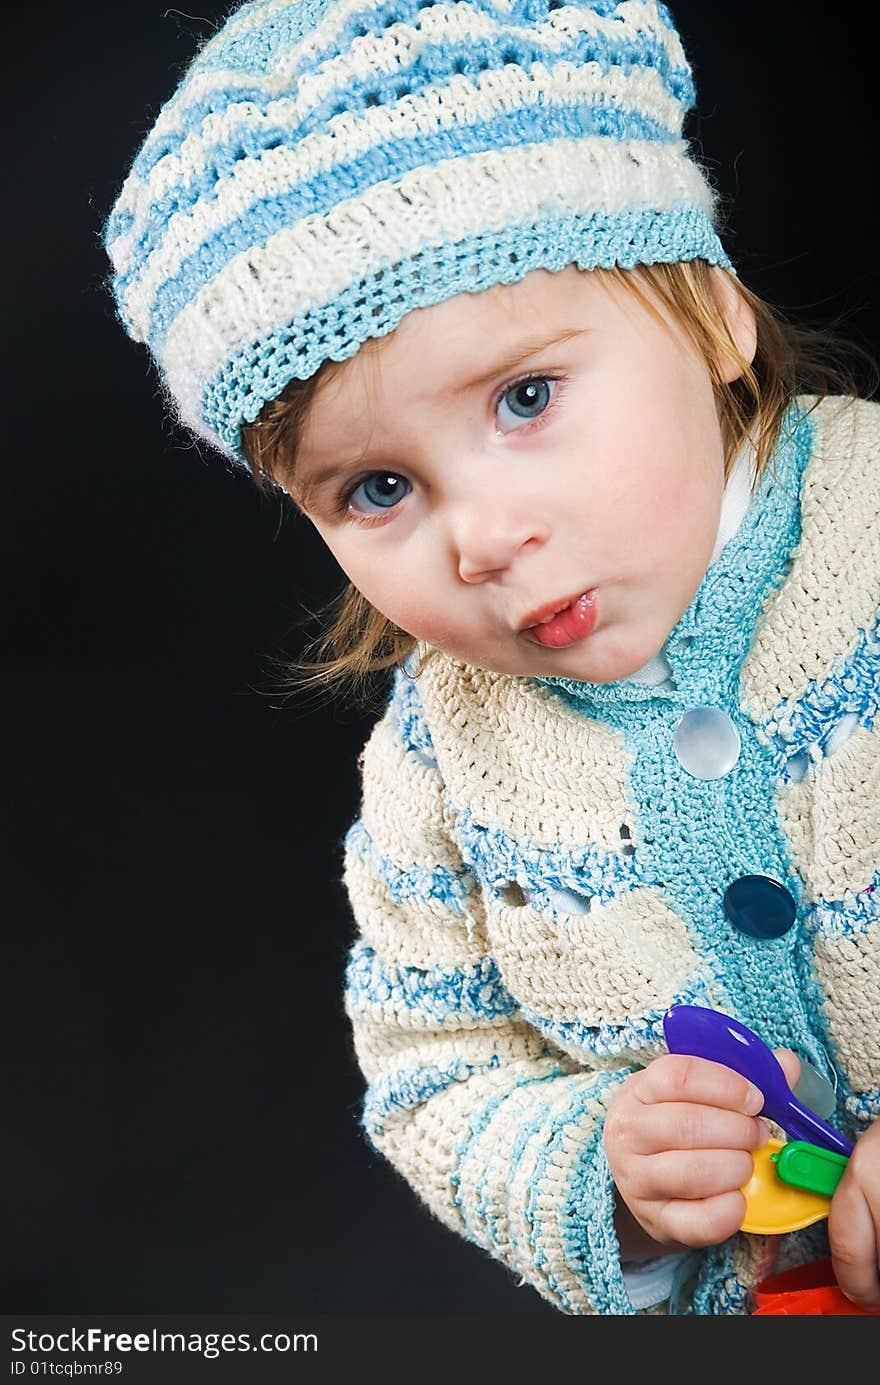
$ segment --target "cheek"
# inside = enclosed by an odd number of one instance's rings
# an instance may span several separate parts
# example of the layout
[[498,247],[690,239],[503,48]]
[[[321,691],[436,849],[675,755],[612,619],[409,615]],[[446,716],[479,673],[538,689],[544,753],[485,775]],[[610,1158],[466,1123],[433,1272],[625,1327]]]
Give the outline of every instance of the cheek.
[[424,563],[414,574],[406,556],[398,549],[393,552],[382,544],[380,530],[361,530],[354,526],[326,526],[312,520],[322,540],[347,579],[376,610],[401,629],[419,638],[430,639],[431,612],[424,581]]
[[720,447],[710,435],[690,436],[673,422],[665,427],[662,422],[654,431],[637,426],[608,441],[608,454],[616,463],[606,472],[601,508],[607,530],[629,547],[640,565],[684,573],[708,559],[717,530],[722,489],[722,460]]
[[395,579],[393,571],[376,557],[375,550],[371,555],[355,538],[349,539],[347,532],[334,529],[327,531],[316,525],[322,539],[345,576],[367,601],[389,619],[400,622],[394,608],[399,608],[401,592],[405,590],[405,584]]
[[436,636],[439,616],[432,608],[429,593],[419,586],[417,580],[392,559],[385,561],[371,555],[358,562],[350,561],[343,569],[351,582],[371,604],[388,619],[405,631],[419,638],[431,639]]

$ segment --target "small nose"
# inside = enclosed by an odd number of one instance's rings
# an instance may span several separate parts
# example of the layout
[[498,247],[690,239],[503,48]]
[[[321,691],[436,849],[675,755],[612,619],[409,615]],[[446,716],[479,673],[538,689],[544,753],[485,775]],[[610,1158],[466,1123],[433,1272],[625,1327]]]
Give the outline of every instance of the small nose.
[[477,583],[509,567],[523,547],[530,542],[545,542],[547,535],[546,523],[534,511],[534,506],[523,498],[509,499],[496,495],[488,504],[473,503],[459,509],[453,521],[453,538],[458,555],[459,575],[464,582]]

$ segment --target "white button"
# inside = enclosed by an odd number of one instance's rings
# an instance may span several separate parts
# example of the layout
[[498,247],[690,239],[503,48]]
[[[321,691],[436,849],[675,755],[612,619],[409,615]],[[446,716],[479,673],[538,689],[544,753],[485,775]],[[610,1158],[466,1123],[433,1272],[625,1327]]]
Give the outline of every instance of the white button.
[[674,751],[682,767],[694,777],[709,780],[725,776],[737,763],[741,747],[739,732],[729,715],[720,708],[705,706],[691,709],[679,721],[674,734]]

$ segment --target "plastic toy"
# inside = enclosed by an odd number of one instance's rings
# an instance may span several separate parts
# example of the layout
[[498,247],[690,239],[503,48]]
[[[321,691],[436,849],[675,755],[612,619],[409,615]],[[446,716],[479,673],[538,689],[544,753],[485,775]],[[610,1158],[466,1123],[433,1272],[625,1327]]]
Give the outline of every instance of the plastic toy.
[[764,1104],[760,1113],[780,1126],[792,1140],[805,1141],[847,1157],[853,1153],[852,1144],[796,1098],[789,1087],[783,1070],[771,1049],[748,1027],[731,1017],[704,1007],[681,1005],[667,1011],[662,1022],[669,1052],[693,1055],[720,1063],[742,1074],[764,1094]]
[[832,1151],[802,1141],[788,1141],[773,1158],[777,1175],[784,1183],[830,1198],[834,1193],[847,1165],[847,1158]]
[[779,1234],[801,1229],[829,1215],[830,1199],[844,1171],[853,1145],[795,1097],[773,1052],[751,1029],[729,1016],[702,1006],[673,1006],[664,1017],[664,1031],[669,1052],[684,1053],[725,1064],[751,1081],[765,1095],[761,1113],[781,1127],[792,1139],[788,1142],[772,1139],[754,1154],[754,1174],[743,1189],[747,1207],[741,1230],[761,1234]]
[[860,1309],[846,1297],[837,1284],[830,1256],[767,1278],[756,1286],[752,1316],[787,1315],[810,1315],[833,1316],[856,1315],[879,1316],[880,1310]]
[[746,1198],[746,1213],[740,1229],[744,1231],[759,1234],[780,1234],[801,1229],[828,1216],[830,1198],[786,1183],[778,1177],[777,1159],[785,1145],[781,1140],[771,1139],[764,1147],[754,1152],[754,1169],[752,1177],[742,1190]]

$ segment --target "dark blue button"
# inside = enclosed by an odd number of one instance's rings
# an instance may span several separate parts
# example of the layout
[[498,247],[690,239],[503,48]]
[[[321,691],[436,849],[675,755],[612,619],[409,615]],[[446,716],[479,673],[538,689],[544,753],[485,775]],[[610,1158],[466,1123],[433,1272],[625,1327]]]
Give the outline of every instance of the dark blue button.
[[757,939],[768,939],[782,936],[791,928],[796,916],[796,904],[790,892],[776,881],[762,875],[747,875],[736,880],[725,891],[723,905],[725,914],[730,923],[742,933]]

